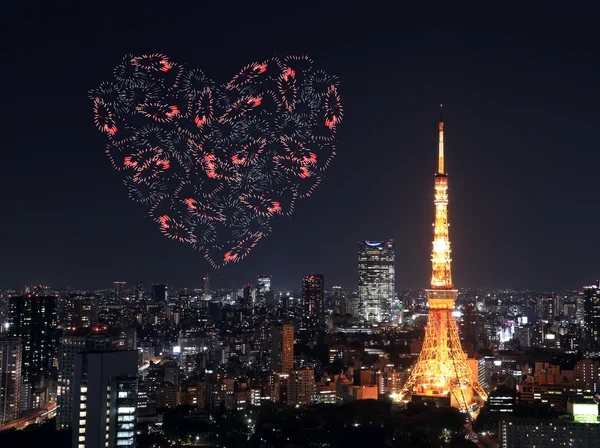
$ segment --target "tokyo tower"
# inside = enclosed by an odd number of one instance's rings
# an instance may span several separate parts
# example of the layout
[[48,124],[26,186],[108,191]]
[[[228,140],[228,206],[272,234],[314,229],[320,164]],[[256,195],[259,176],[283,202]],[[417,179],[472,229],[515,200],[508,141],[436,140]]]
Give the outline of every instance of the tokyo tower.
[[449,236],[448,207],[448,177],[445,171],[444,156],[443,120],[440,114],[438,170],[435,176],[435,192],[434,201],[435,209],[434,236],[431,261],[432,267],[431,288],[426,291],[429,309],[424,341],[420,355],[404,387],[400,400],[415,400],[431,399],[446,405],[450,405],[464,411],[471,411],[479,401],[487,399],[487,395],[479,383],[467,361],[466,355],[462,349],[455,317],[452,315],[458,291],[454,287],[451,274],[451,252]]

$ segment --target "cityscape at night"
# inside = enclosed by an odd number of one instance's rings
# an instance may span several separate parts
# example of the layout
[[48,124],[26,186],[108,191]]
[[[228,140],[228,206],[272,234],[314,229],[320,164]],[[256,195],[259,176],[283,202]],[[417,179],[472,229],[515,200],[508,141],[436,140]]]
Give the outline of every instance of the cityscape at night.
[[597,129],[600,93],[594,33],[585,16],[549,8],[490,9],[487,31],[466,31],[471,14],[440,8],[442,23],[418,30],[403,29],[393,8],[333,15],[325,11],[240,4],[170,5],[151,1],[98,8],[76,2],[19,9],[9,25],[3,142],[2,204],[0,267],[0,446],[75,448],[299,448],[303,447],[480,448],[600,447],[600,263],[597,256]]

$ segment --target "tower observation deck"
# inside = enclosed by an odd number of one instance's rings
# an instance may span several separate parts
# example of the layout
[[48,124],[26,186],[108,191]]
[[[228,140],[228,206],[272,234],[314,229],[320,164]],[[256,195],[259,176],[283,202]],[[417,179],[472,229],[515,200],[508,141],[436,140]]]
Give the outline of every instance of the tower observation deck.
[[462,349],[455,317],[452,315],[458,291],[454,288],[451,271],[451,249],[449,235],[448,206],[449,202],[448,189],[448,176],[445,170],[444,139],[444,123],[440,113],[439,128],[438,169],[435,175],[434,193],[435,220],[433,224],[434,235],[431,259],[432,265],[431,287],[426,292],[429,309],[423,346],[418,359],[399,397],[401,401],[430,399],[470,412],[476,408],[478,404],[487,399],[487,395],[479,383],[467,361],[466,355]]

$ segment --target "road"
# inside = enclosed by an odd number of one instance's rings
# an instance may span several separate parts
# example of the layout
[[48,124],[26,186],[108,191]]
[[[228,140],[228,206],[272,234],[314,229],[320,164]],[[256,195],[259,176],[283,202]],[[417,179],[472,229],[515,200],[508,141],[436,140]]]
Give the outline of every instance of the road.
[[49,406],[34,413],[13,421],[3,426],[0,426],[0,431],[7,430],[13,428],[20,430],[33,423],[39,422],[54,416],[56,408],[56,403],[49,404]]

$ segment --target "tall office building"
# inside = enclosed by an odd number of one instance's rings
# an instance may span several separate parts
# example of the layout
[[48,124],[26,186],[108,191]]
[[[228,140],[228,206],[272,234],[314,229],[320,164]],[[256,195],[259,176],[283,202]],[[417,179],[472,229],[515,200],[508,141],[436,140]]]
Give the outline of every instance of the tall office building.
[[384,241],[362,241],[358,243],[358,283],[359,295],[358,312],[364,320],[378,322],[391,321],[396,318],[394,310],[396,304],[395,279],[395,256],[393,239]]
[[273,370],[277,373],[287,373],[294,368],[294,326],[290,323],[285,323],[283,324],[278,324],[273,326],[272,341],[272,350]]
[[141,281],[139,281],[136,286],[136,297],[135,295],[136,302],[140,302],[144,300],[145,293],[144,290],[144,283]]
[[243,305],[248,306],[252,306],[254,303],[255,299],[255,295],[256,293],[254,287],[250,284],[246,284],[243,288]]
[[114,299],[118,301],[124,300],[125,296],[125,292],[126,282],[120,281],[115,281],[114,284]]
[[44,384],[44,380],[49,378],[53,370],[57,343],[56,339],[57,317],[57,301],[55,296],[31,296],[12,297],[9,301],[9,336],[21,338],[22,350],[22,373],[23,379],[21,408],[24,412],[31,409],[35,406],[34,391],[36,385]]
[[97,298],[92,295],[71,295],[63,300],[62,305],[62,325],[64,329],[90,328],[97,323]]
[[161,284],[153,284],[152,287],[152,293],[153,299],[155,303],[167,303],[168,299],[167,285]]
[[583,310],[584,325],[583,336],[583,348],[585,352],[596,352],[600,351],[600,280],[594,285],[584,287],[582,295],[584,299]]
[[73,385],[73,404],[72,417],[73,437],[72,448],[126,448],[135,446],[137,399],[137,351],[124,351],[105,351],[83,352],[75,355],[75,369]]
[[112,338],[106,333],[98,330],[93,332],[90,328],[81,328],[74,331],[66,332],[60,340],[58,383],[57,392],[57,410],[56,425],[57,429],[62,429],[71,427],[73,403],[73,387],[75,364],[75,358],[77,354],[87,351],[110,350],[112,347]]
[[302,287],[302,296],[304,307],[304,317],[309,324],[318,325],[323,317],[324,303],[324,276],[312,274],[303,278]]
[[210,278],[209,273],[205,274],[202,280],[202,294],[203,298],[210,298],[211,296],[210,282]]
[[273,296],[273,293],[271,289],[271,283],[272,277],[269,275],[259,275],[257,279],[256,294],[256,303],[262,306],[266,305],[270,300],[271,296]]
[[463,348],[471,354],[474,354],[478,350],[480,335],[482,331],[482,323],[480,320],[479,312],[475,306],[471,304],[462,306],[461,311],[461,315],[459,325],[461,343],[463,344]]
[[0,337],[0,426],[18,418],[21,411],[22,357],[21,338]]

